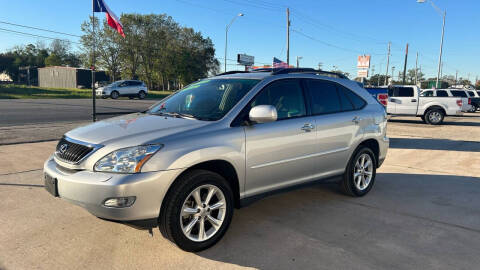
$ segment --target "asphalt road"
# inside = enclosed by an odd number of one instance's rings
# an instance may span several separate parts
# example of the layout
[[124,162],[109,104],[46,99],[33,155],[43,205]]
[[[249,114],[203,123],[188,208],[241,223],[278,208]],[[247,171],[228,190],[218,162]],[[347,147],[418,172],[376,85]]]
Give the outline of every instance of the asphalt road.
[[151,235],[146,231],[96,218],[81,208],[49,195],[43,188],[41,167],[45,159],[53,152],[56,142],[49,142],[0,146],[0,269],[241,269],[245,268],[268,269],[477,269],[480,264],[480,177],[480,117],[463,117],[442,126],[426,125],[413,118],[394,118],[388,125],[391,146],[385,162],[377,172],[376,184],[366,197],[352,198],[339,193],[335,184],[323,184],[269,197],[235,212],[230,229],[217,245],[201,253],[185,253],[163,238],[156,228]]
[[[89,99],[0,99],[0,127],[33,124],[68,122],[88,121],[92,119],[92,101]],[[132,100],[126,99],[117,100],[105,99],[97,99],[97,112],[103,113],[122,112],[120,113],[143,111],[156,102],[155,100],[140,100],[136,99]],[[113,115],[101,115],[99,119],[111,117]]]

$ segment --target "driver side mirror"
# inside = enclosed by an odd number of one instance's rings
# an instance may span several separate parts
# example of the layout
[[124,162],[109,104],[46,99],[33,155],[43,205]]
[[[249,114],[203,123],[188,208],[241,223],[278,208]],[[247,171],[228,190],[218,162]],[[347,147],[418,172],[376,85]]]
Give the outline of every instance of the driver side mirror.
[[277,111],[275,107],[271,105],[259,105],[252,108],[251,109],[249,113],[249,119],[251,122],[260,123],[265,123],[272,122],[276,121],[278,116]]

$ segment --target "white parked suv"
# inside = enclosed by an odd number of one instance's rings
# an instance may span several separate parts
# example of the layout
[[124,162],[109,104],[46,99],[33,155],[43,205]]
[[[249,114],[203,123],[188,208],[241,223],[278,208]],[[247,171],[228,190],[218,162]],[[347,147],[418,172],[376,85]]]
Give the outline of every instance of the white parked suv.
[[123,80],[114,82],[109,85],[96,89],[96,95],[105,98],[111,97],[112,99],[116,99],[122,96],[126,96],[132,99],[136,97],[140,99],[144,99],[148,92],[148,90],[144,82],[137,80]]
[[462,112],[475,112],[476,108],[475,107],[472,103],[473,98],[472,100],[467,92],[467,90],[463,89],[430,89],[426,90],[423,90],[420,96],[425,97],[453,97],[462,98],[464,104],[463,105]]

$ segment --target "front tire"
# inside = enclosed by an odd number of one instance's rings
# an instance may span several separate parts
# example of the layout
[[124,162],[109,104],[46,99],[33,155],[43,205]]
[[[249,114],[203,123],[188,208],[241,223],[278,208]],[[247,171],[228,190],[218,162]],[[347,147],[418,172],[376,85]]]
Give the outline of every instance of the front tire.
[[355,197],[360,197],[366,195],[371,189],[373,187],[376,175],[376,165],[377,163],[375,155],[371,149],[362,145],[354,154],[350,160],[344,173],[343,178],[340,184],[342,189],[345,194]]
[[110,96],[111,96],[112,99],[118,99],[119,95],[119,92],[117,91],[112,91]]
[[425,117],[429,124],[434,125],[438,125],[442,123],[444,119],[444,115],[445,116],[443,111],[439,109],[431,109],[426,112]]
[[138,98],[140,99],[144,99],[146,96],[146,95],[145,91],[141,90],[138,94]]
[[197,252],[209,248],[218,242],[223,236],[229,227],[233,214],[233,194],[229,184],[223,177],[216,173],[205,170],[193,170],[180,177],[171,188],[164,200],[164,204],[159,220],[159,226],[163,235],[183,250],[193,252]]

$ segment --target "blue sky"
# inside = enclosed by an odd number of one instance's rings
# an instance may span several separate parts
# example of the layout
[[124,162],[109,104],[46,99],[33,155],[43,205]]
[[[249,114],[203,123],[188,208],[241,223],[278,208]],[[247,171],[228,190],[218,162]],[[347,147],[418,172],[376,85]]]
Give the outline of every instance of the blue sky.
[[[323,63],[323,69],[330,70],[335,66],[344,71],[355,74],[356,56],[362,53],[371,55],[376,74],[379,70],[385,74],[387,45],[388,41],[392,42],[392,54],[390,67],[395,66],[397,71],[403,69],[404,49],[407,41],[410,45],[408,63],[408,68],[413,68],[415,64],[415,52],[420,52],[419,64],[428,77],[436,76],[441,29],[441,17],[429,3],[420,4],[413,0],[312,0],[308,1],[264,0],[117,0],[106,0],[111,9],[119,15],[123,13],[165,13],[171,16],[182,25],[194,28],[212,39],[215,45],[217,57],[223,58],[224,51],[225,27],[235,15],[241,12],[246,16],[237,19],[229,30],[229,42],[228,59],[236,59],[236,53],[254,54],[257,64],[271,63],[273,55],[286,61],[285,7],[291,8],[291,26],[290,55],[291,63],[295,62],[296,56],[302,56],[301,67],[317,67],[319,62]],[[477,32],[480,27],[480,20],[477,15],[480,10],[480,0],[436,0],[435,5],[447,11],[445,34],[443,74],[454,74],[457,69],[460,77],[467,77],[469,73],[471,81],[480,73],[479,59],[480,37]],[[80,25],[91,13],[91,0],[60,1],[56,0],[35,1],[31,0],[0,0],[0,21],[27,25],[80,35]],[[0,52],[19,44],[34,43],[38,40],[48,40],[8,33],[0,29]],[[0,23],[0,28],[26,32],[52,37],[67,38],[78,42],[77,38],[20,28]],[[235,65],[235,61],[228,61],[228,69],[239,69]]]

